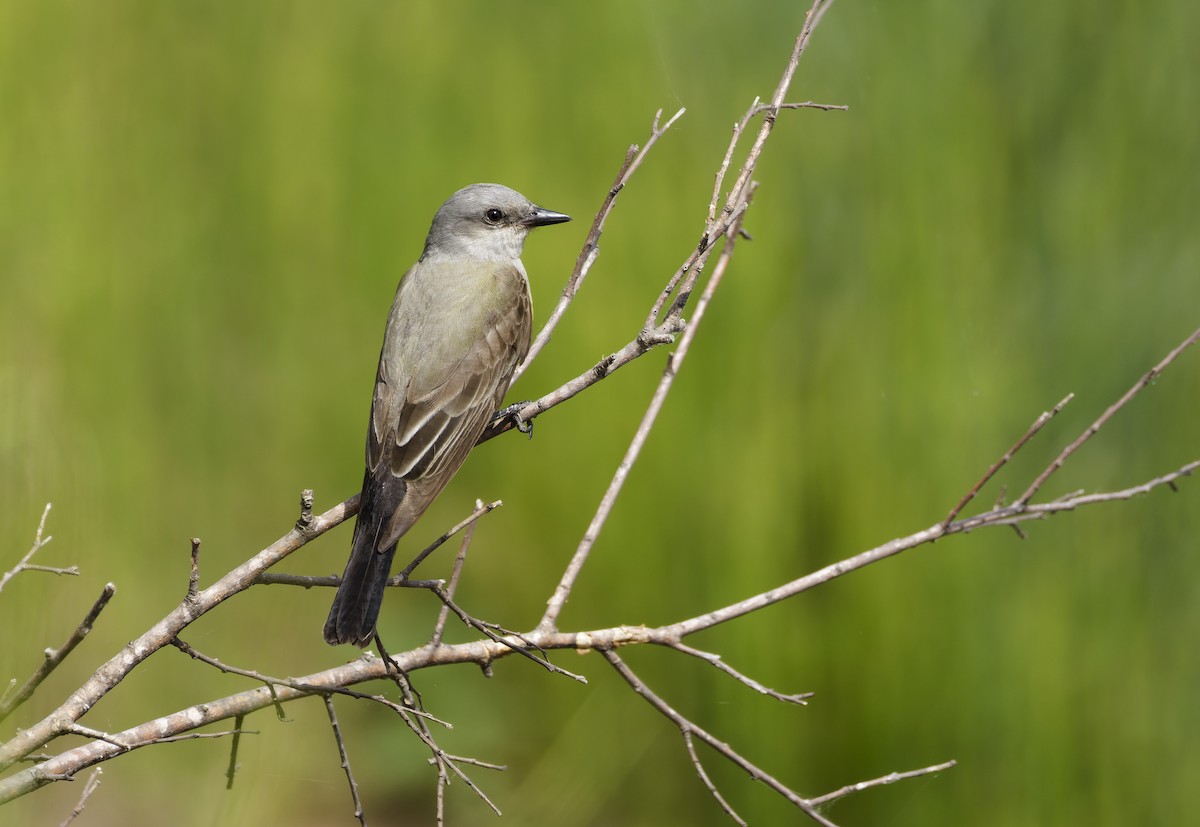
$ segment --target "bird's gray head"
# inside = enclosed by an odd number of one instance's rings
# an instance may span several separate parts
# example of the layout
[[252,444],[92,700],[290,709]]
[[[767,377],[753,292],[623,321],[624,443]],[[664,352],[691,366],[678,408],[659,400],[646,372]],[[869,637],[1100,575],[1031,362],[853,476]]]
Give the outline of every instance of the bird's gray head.
[[435,213],[421,259],[445,257],[508,261],[520,258],[527,232],[534,227],[570,221],[570,216],[539,207],[514,190],[498,184],[481,183],[468,186],[456,192]]

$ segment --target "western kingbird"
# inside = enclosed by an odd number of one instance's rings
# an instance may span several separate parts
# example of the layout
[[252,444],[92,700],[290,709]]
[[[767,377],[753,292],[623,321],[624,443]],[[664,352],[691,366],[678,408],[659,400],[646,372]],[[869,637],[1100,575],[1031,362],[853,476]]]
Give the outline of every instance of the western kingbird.
[[530,346],[532,306],[526,273],[520,257],[527,234],[534,227],[570,221],[569,216],[539,207],[514,190],[495,184],[474,184],[456,192],[436,212],[420,259],[402,277],[387,322],[375,384],[366,444],[366,467],[351,553],[323,631],[329,644],[350,643],[365,647],[373,635],[397,543],[454,476],[504,398],[516,366],[523,360]]

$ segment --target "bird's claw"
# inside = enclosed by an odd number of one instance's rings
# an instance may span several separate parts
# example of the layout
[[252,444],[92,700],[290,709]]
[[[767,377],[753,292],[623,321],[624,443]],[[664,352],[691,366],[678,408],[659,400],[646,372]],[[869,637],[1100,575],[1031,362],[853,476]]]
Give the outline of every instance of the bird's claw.
[[519,413],[525,406],[529,405],[531,400],[524,401],[512,404],[500,410],[493,415],[492,420],[494,422],[508,418],[512,419],[515,427],[519,432],[527,435],[529,439],[532,439],[533,433],[533,420],[525,420],[520,417]]

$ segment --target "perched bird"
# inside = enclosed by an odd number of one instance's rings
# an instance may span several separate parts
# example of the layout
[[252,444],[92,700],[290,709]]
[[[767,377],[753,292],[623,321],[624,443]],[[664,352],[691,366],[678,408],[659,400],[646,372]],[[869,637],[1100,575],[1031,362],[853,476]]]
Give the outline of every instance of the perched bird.
[[519,256],[531,228],[570,221],[569,216],[539,207],[515,191],[497,184],[475,184],[455,192],[436,212],[420,259],[402,277],[387,322],[376,378],[366,445],[366,468],[351,553],[323,632],[329,644],[350,643],[365,647],[373,635],[397,541],[408,531],[456,473],[503,400],[516,366],[523,360],[530,346],[532,306],[526,273]]

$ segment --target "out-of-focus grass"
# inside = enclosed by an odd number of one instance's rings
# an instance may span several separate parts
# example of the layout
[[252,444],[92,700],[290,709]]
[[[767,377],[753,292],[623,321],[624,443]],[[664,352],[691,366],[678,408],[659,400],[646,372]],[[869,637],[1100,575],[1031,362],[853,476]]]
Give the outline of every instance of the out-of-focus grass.
[[[627,144],[644,140],[654,110],[689,109],[624,193],[580,301],[513,396],[540,394],[630,339],[660,285],[695,241],[730,123],[774,85],[803,13],[791,3],[513,6],[278,3],[129,3],[0,3],[0,556],[14,561],[29,544],[43,503],[54,501],[44,562],[82,566],[76,580],[23,575],[0,598],[0,679],[22,678],[67,634],[108,579],[120,591],[93,634],[12,723],[25,726],[185,593],[189,537],[202,537],[204,578],[213,578],[286,530],[304,486],[326,507],[356,490],[374,357],[397,276],[415,259],[433,210],[455,188],[475,180],[503,181],[578,221],[534,235],[524,257],[544,319]],[[1180,4],[838,3],[807,53],[791,97],[851,104],[849,113],[785,112],[763,159],[749,230],[652,438],[562,620],[564,627],[665,621],[717,607],[936,520],[1038,413],[1072,390],[1077,399],[1004,475],[1017,487],[1200,319],[1197,54],[1190,42],[1200,11]],[[1031,526],[1026,542],[999,531],[939,543],[705,635],[698,643],[779,688],[818,691],[808,709],[783,709],[665,652],[630,653],[633,664],[678,705],[806,793],[954,756],[961,766],[939,777],[866,793],[830,813],[845,824],[1179,824],[1197,808],[1197,492],[1186,481],[1179,492]],[[506,661],[489,682],[467,669],[416,675],[431,711],[456,723],[446,748],[510,765],[507,773],[479,778],[514,824],[724,824],[691,771],[674,732],[591,658],[580,661],[588,688]],[[654,354],[540,420],[536,440],[501,439],[480,449],[414,534],[414,547],[468,511],[475,496],[507,502],[481,525],[461,595],[477,614],[516,628],[534,623],[634,427],[663,359]],[[223,791],[227,744],[209,741],[146,750],[111,763],[86,813],[92,823],[327,823],[350,820],[350,807],[322,709],[315,701],[249,722],[235,791]],[[1137,483],[1200,455],[1200,374],[1192,354],[1156,383],[1066,467],[1045,494]],[[189,642],[232,663],[300,675],[350,656],[319,641],[328,595],[268,588],[241,596],[188,631]],[[418,744],[379,709],[339,704],[372,824],[428,824],[434,784]],[[88,716],[88,725],[113,730],[246,685],[163,651]],[[423,641],[434,607],[423,594],[395,594],[383,612],[393,649]],[[713,761],[709,768],[752,824],[790,819],[786,806]],[[5,808],[14,823],[58,823],[78,798],[78,785],[57,785]],[[314,574],[341,570],[349,528],[310,545],[285,567]],[[494,820],[459,784],[451,793],[453,824]]]

